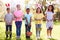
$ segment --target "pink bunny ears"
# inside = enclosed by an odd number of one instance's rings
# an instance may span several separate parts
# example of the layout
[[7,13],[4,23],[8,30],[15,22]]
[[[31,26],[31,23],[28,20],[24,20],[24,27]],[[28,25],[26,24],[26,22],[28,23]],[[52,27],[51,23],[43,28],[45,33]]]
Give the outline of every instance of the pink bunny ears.
[[34,5],[36,6],[37,9],[38,7],[41,8],[43,6],[39,4]]
[[8,8],[10,8],[10,4],[8,3],[4,5]]

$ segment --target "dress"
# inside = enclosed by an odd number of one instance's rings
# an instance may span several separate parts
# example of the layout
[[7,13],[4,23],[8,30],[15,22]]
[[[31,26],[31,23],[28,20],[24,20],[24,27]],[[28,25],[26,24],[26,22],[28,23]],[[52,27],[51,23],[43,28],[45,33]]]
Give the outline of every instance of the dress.
[[47,17],[46,20],[47,18],[46,25],[47,29],[52,28],[53,28],[53,17],[54,13],[52,12],[48,12],[50,11],[46,12]]

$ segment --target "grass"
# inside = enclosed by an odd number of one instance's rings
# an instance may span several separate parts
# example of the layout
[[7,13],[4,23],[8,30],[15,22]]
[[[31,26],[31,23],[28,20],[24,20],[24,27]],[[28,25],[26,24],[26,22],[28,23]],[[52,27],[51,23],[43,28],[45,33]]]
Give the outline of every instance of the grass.
[[[42,25],[41,38],[41,40],[60,40],[60,24],[59,26],[60,22],[54,22],[54,28],[53,26],[52,37],[54,38],[50,39],[47,39],[46,27],[46,23],[44,22],[43,21]],[[5,35],[5,23],[4,22],[0,22],[0,40],[6,40]],[[31,38],[32,40],[36,40],[36,35],[35,24],[36,23],[32,22],[32,26],[31,30],[32,34]],[[21,32],[21,40],[26,40],[25,35],[25,28],[24,24],[25,26],[24,20],[22,25]],[[13,21],[12,32],[12,40],[16,40],[16,28],[14,23]],[[9,38],[8,40],[10,40]],[[29,40],[29,39],[28,38],[28,40]]]

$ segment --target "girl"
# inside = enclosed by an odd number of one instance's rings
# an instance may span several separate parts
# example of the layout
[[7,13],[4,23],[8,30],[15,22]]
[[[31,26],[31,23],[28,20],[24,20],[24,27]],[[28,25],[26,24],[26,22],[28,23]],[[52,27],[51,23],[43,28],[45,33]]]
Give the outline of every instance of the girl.
[[41,27],[42,23],[41,23],[43,16],[44,18],[42,11],[40,7],[39,6],[36,10],[36,14],[34,16],[36,28],[36,35],[37,39],[40,39],[40,35]]
[[17,7],[17,9],[14,13],[15,20],[16,28],[16,33],[18,40],[20,38],[21,30],[22,21],[23,17],[23,13],[20,8],[20,7],[19,3],[16,7]]
[[54,15],[54,9],[53,5],[49,5],[48,8],[47,12],[46,10],[46,16],[45,14],[46,18],[46,20],[47,24],[46,22],[47,32],[47,36],[48,38],[52,38],[51,34],[52,34],[53,23]]

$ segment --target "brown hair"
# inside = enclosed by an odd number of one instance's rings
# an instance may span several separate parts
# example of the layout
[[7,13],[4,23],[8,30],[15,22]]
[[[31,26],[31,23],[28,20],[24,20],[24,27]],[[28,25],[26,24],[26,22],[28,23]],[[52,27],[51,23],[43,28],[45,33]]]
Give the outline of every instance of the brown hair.
[[38,13],[38,9],[40,9],[40,13],[42,13],[42,11],[40,7],[39,6],[36,10],[36,13]]
[[[52,6],[50,7],[52,7],[52,10],[51,10],[54,14],[54,6],[53,5],[49,5],[48,7]],[[49,12],[49,7],[48,10]]]
[[10,8],[5,9],[8,10],[10,10]]

